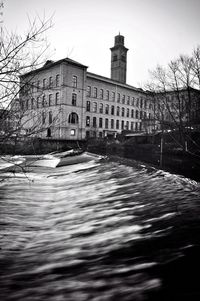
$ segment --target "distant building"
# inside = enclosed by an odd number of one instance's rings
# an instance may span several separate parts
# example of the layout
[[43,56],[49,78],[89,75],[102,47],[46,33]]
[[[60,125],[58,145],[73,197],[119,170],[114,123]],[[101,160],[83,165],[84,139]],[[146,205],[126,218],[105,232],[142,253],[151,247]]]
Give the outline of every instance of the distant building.
[[155,120],[159,121],[160,124],[163,129],[169,129],[181,127],[192,127],[200,130],[200,91],[193,88],[189,87],[187,88],[183,88],[176,91],[170,91],[157,93],[152,97],[152,101],[154,99],[155,108],[154,117],[155,115]]
[[10,131],[9,111],[6,109],[0,109],[0,140],[6,136],[4,135]]
[[[68,58],[65,58],[55,62],[51,61],[47,61],[45,65],[20,77],[21,82],[20,95],[21,111],[23,116],[22,121],[23,128],[27,133],[44,138],[75,140],[83,140],[90,137],[104,138],[105,137],[115,137],[124,131],[141,132],[149,133],[155,131],[160,128],[163,118],[158,117],[160,110],[159,106],[160,101],[154,97],[147,91],[126,84],[127,56],[128,49],[124,46],[124,37],[120,34],[115,37],[115,41],[114,45],[111,49],[111,78],[104,77],[99,75],[88,72],[86,66]],[[167,118],[167,111],[164,118]]]

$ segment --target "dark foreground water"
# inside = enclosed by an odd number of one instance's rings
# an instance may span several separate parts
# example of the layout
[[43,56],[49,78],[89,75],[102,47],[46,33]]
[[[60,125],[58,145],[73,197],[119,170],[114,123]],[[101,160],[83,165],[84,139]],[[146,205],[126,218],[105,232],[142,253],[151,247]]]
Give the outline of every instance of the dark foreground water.
[[200,300],[200,282],[199,278],[200,264],[200,193],[199,184],[184,178],[161,171],[152,170],[144,166],[128,166],[109,161],[97,163],[92,162],[54,169],[41,169],[37,168],[25,174],[21,173],[14,175],[8,173],[0,175],[0,215],[0,275],[0,300],[50,301],[117,300],[169,300]]

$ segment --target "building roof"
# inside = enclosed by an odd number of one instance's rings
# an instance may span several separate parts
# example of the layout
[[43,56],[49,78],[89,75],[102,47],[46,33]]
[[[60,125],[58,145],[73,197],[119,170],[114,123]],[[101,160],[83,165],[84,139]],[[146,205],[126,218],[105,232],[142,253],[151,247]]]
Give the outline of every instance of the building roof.
[[66,63],[77,66],[82,68],[86,68],[87,70],[88,66],[86,66],[76,61],[69,58],[63,58],[65,59],[61,59],[57,61],[47,60],[43,66],[39,68],[26,73],[20,76],[21,77],[33,74],[34,73],[36,73],[40,71],[45,70],[54,66],[58,64],[65,63]]
[[174,89],[170,89],[163,91],[164,90],[160,91],[162,90],[159,91],[159,90],[155,92],[150,91],[146,91],[151,94],[156,93],[156,95],[165,95],[166,93],[169,94],[174,94],[182,92],[187,92],[188,90],[193,91],[199,93],[200,91],[199,89],[191,87],[192,86],[186,87],[187,86],[178,88],[178,90],[175,89],[173,90]]
[[[77,66],[83,68],[87,69],[89,67],[69,58],[65,58],[57,61],[47,60],[43,66],[39,68],[26,73],[20,76],[21,77],[22,77],[36,73],[40,71],[48,69],[58,64],[65,63],[66,63]],[[139,92],[146,93],[143,89],[132,86],[127,84],[121,83],[117,81],[110,78],[93,73],[89,72],[87,72],[87,77],[95,79],[116,85],[120,86],[121,87]]]
[[120,86],[121,87],[127,88],[131,90],[133,90],[139,92],[145,93],[146,91],[142,90],[144,89],[138,88],[137,88],[133,86],[126,84],[120,82],[100,75],[89,72],[87,72],[87,77],[98,80],[103,81],[107,83],[109,83]]

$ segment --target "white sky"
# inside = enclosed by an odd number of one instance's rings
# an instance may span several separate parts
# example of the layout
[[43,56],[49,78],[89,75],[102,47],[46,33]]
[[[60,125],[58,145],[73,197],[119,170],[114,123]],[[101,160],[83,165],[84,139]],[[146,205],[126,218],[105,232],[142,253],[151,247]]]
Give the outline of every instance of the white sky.
[[175,58],[180,54],[191,54],[194,47],[200,44],[200,0],[53,0],[4,0],[4,5],[3,16],[4,26],[11,30],[15,30],[19,33],[23,33],[28,27],[27,15],[34,16],[38,14],[43,17],[44,11],[47,17],[54,13],[53,21],[54,25],[52,29],[48,32],[48,39],[51,44],[52,49],[55,49],[52,59],[60,59],[67,56],[89,66],[88,71],[92,72],[105,76],[110,77],[110,49],[114,44],[114,37],[119,32],[125,36],[125,46],[129,49],[128,54],[127,83],[138,87],[149,78],[148,70],[155,68],[157,64],[166,65],[170,60]]

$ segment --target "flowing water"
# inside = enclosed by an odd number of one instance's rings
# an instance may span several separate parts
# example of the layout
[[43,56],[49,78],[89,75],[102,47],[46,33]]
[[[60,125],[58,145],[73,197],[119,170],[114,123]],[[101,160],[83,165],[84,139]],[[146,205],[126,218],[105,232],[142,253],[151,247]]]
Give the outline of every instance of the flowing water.
[[200,264],[199,260],[200,218],[200,188],[199,184],[191,180],[162,171],[151,169],[143,165],[128,166],[115,161],[107,160],[100,162],[89,162],[55,169],[43,168],[36,168],[28,171],[14,174],[8,172],[0,173],[0,300],[50,301],[117,300],[184,300],[200,300],[200,290],[198,277],[194,272],[199,272]]

